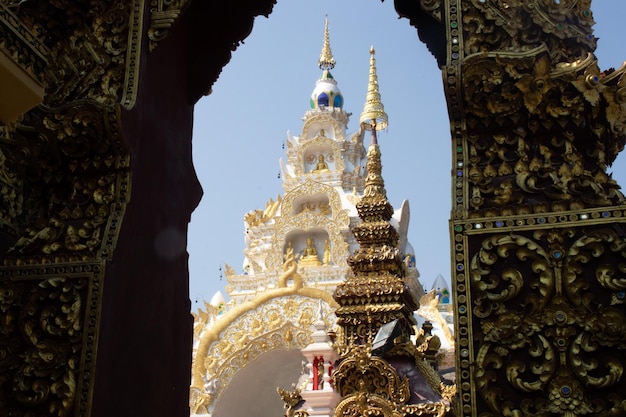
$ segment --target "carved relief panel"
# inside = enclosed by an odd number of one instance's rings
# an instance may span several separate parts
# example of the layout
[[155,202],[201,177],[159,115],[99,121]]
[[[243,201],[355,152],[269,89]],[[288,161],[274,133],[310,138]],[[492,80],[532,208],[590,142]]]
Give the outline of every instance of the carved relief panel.
[[462,416],[486,416],[620,415],[626,395],[623,389],[624,342],[619,325],[624,318],[621,266],[625,261],[623,224],[626,207],[623,194],[605,170],[624,147],[626,136],[625,68],[601,71],[593,54],[597,42],[592,31],[593,19],[590,0],[497,1],[493,0],[420,0],[418,9],[408,2],[396,2],[396,9],[413,23],[441,65],[451,122],[453,149],[452,245],[459,405]]

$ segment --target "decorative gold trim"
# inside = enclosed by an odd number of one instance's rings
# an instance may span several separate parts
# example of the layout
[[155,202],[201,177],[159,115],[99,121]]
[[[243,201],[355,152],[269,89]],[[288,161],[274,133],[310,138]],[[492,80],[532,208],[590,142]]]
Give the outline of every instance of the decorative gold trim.
[[143,31],[143,25],[145,4],[143,0],[133,0],[129,18],[129,25],[128,44],[126,54],[126,68],[124,84],[124,90],[120,102],[123,107],[128,110],[134,107],[138,91],[139,75],[141,60],[141,50]]
[[50,52],[44,44],[30,29],[25,26],[15,14],[11,12],[4,3],[0,3],[0,24],[2,36],[2,42],[0,42],[0,50],[15,61],[19,66],[39,83],[43,85],[44,74],[48,61],[48,57]]
[[[14,396],[3,406],[10,412],[15,406],[35,410],[47,405],[57,408],[60,414],[87,417],[91,406],[98,340],[98,327],[101,311],[102,281],[104,274],[104,262],[91,263],[69,263],[44,266],[0,267],[0,280],[3,295],[0,299],[0,307],[6,320],[0,331],[3,341],[0,345],[0,350],[8,354],[3,359],[5,376],[12,375]],[[38,369],[37,378],[32,373],[32,369]]]
[[[303,143],[319,136],[319,126],[326,124],[332,125],[332,136],[326,136],[340,144],[345,141],[345,131],[347,123],[347,114],[343,111],[330,111],[310,110],[305,116],[305,120],[299,140],[302,144]],[[315,136],[310,137],[309,130],[312,129]],[[290,159],[290,163],[295,166],[298,164]],[[330,132],[327,128],[326,133]]]
[[[450,387],[441,387],[439,377],[430,367],[420,360],[415,361],[422,372],[426,371],[425,377],[436,392],[445,393],[445,401],[414,404],[407,404],[411,396],[408,377],[401,378],[396,370],[385,359],[371,355],[369,346],[354,346],[343,354],[343,359],[333,374],[336,388],[343,398],[335,408],[334,415],[340,417],[371,415],[390,417],[413,416],[433,416],[444,417],[450,410],[450,402],[455,392],[454,386]],[[415,345],[411,348],[415,352]]]
[[359,120],[364,129],[369,130],[375,129],[378,130],[383,130],[387,128],[388,122],[388,115],[385,113],[379,90],[377,73],[375,61],[375,51],[373,45],[370,49],[370,61],[369,78],[365,104]]

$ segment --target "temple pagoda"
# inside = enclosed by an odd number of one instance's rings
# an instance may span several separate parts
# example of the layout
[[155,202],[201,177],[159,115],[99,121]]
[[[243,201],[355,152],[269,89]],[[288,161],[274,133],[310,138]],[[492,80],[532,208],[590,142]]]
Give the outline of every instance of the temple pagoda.
[[[245,258],[240,272],[229,266],[225,266],[227,300],[220,292],[195,315],[192,375],[190,407],[192,415],[232,416],[243,415],[281,415],[283,406],[276,392],[276,386],[288,387],[299,379],[306,380],[310,367],[301,351],[309,345],[317,328],[333,329],[336,325],[335,311],[339,306],[331,294],[354,273],[347,261],[360,245],[352,231],[362,223],[356,205],[363,197],[368,176],[366,151],[363,144],[365,129],[361,127],[353,134],[346,134],[350,114],[344,110],[344,98],[331,71],[336,64],[330,46],[328,23],[326,19],[323,44],[318,64],[322,72],[310,96],[310,109],[304,114],[302,130],[298,136],[288,135],[286,142],[286,159],[279,161],[284,194],[270,199],[263,208],[245,214]],[[424,292],[418,278],[413,249],[407,240],[409,205],[405,200],[399,210],[390,212],[389,224],[397,237],[398,268],[402,268],[413,293],[420,297]],[[326,371],[326,379],[332,366],[326,358],[320,364]],[[255,397],[255,405],[242,401],[241,392],[246,392],[246,398]]]

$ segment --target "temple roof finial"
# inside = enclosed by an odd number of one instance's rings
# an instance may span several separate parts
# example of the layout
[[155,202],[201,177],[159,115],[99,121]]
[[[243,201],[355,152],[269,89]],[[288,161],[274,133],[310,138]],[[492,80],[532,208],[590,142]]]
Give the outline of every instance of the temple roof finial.
[[328,19],[326,15],[325,22],[324,41],[322,51],[319,58],[318,63],[320,69],[325,70],[329,70],[334,68],[335,64],[335,60],[334,60],[330,46],[329,35],[328,23]]
[[[376,69],[375,52],[373,45],[370,49],[370,67],[368,87],[364,109],[360,116],[360,122],[366,130],[382,130],[386,128],[388,124],[388,115],[385,113],[378,86],[378,82]],[[375,140],[375,135],[372,139]]]

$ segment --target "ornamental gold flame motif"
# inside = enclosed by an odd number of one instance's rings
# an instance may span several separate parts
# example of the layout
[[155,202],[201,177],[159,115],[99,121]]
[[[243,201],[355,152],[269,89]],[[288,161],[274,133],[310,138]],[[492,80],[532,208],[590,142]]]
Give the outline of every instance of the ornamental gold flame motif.
[[[617,183],[605,172],[624,146],[626,135],[626,67],[602,71],[594,55],[596,44],[590,0],[532,1],[460,0],[420,0],[417,8],[412,1],[395,2],[399,15],[410,18],[443,70],[455,152],[453,156],[453,209],[452,230],[457,366],[460,416],[605,416],[626,414],[626,391],[623,377],[626,343],[623,326],[626,319],[624,306],[625,228],[626,205]],[[425,17],[438,24],[422,28]]]

